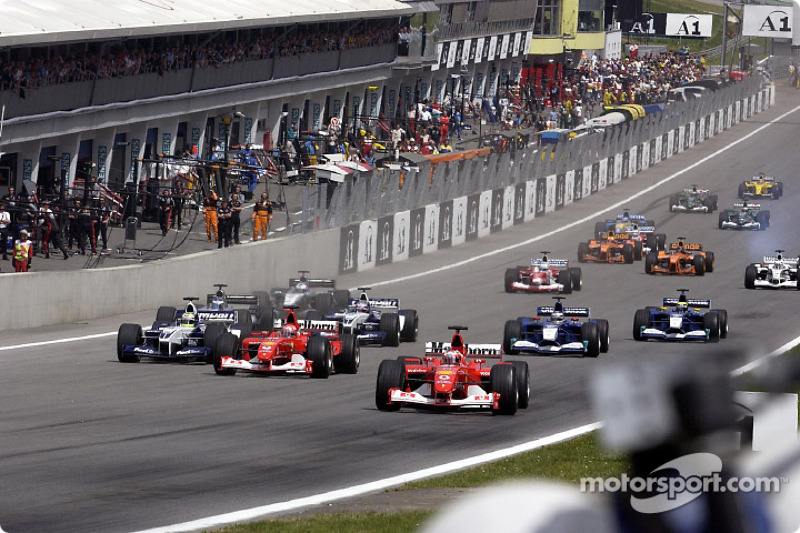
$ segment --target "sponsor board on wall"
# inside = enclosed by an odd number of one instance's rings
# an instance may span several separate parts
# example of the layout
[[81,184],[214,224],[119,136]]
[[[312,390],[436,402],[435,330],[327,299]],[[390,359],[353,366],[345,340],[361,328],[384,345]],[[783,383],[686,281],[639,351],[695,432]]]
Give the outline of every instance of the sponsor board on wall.
[[608,175],[608,159],[603,159],[596,163],[598,178],[598,190],[604,190],[609,184],[607,179]]
[[727,121],[727,110],[719,110],[717,116],[717,135],[723,131]]
[[742,36],[780,38],[791,39],[793,36],[793,8],[790,6],[766,6],[745,4],[743,13],[742,32]]
[[696,127],[696,122],[689,122],[687,148],[693,147],[695,143]]
[[515,186],[511,185],[506,187],[503,192],[503,200],[502,229],[506,229],[514,225],[515,203]]
[[409,256],[413,257],[421,255],[423,252],[423,246],[425,234],[425,219],[426,209],[424,207],[411,210],[410,225],[410,239]]
[[515,189],[514,219],[513,222],[515,225],[520,224],[525,221],[525,214],[526,186],[526,182],[516,184]]
[[510,35],[508,34],[503,35],[500,43],[499,58],[505,60],[508,54],[509,42]]
[[476,44],[476,51],[474,59],[474,63],[481,63],[482,59],[485,40],[485,37],[478,37]]
[[716,113],[712,113],[706,117],[707,125],[705,129],[705,134],[700,137],[704,140],[710,138],[714,134],[716,126]]
[[449,44],[447,60],[447,68],[453,68],[455,65],[457,54],[457,42],[450,42]]
[[651,166],[661,161],[663,154],[663,140],[662,136],[659,136],[654,139],[653,145],[651,148]]
[[394,227],[394,216],[387,216],[379,219],[377,224],[378,228],[377,239],[377,253],[376,264],[379,265],[387,264],[392,262],[393,239]]
[[537,217],[542,215],[546,212],[547,194],[547,178],[539,178],[535,180],[536,186],[536,206],[535,213]]
[[667,157],[670,157],[676,153],[677,149],[675,141],[676,135],[676,130],[672,129],[667,134],[667,139],[666,143],[667,149]]
[[637,173],[642,171],[643,151],[644,144],[648,144],[643,142],[643,144],[635,146],[636,150],[635,167]]
[[480,193],[480,201],[478,219],[478,237],[481,238],[487,236],[491,233],[493,201],[493,191],[490,190]]
[[405,260],[409,258],[410,244],[410,229],[411,211],[404,211],[394,214],[393,235],[393,253],[392,261],[396,262]]
[[452,246],[453,226],[453,200],[442,202],[439,206],[438,244],[438,249],[448,248]]
[[582,197],[584,198],[590,196],[592,193],[592,165],[586,165],[582,170]]
[[437,250],[439,234],[439,222],[440,215],[439,204],[430,204],[425,207],[425,220],[423,242],[423,253],[429,253]]
[[498,36],[494,35],[489,38],[488,52],[487,61],[493,61],[495,58],[497,46]]
[[550,175],[545,178],[545,182],[546,186],[545,191],[545,212],[551,212],[555,210],[557,175]]
[[577,201],[583,199],[583,181],[584,169],[580,168],[574,171],[573,197],[573,201]]
[[688,139],[687,130],[684,125],[677,128],[677,136],[675,141],[676,149],[676,153],[681,153],[685,148]]
[[599,180],[600,176],[599,169],[599,163],[594,163],[591,165],[590,184],[590,189],[592,193],[597,192],[600,188],[600,184]]
[[461,244],[466,241],[467,229],[467,197],[460,197],[452,200],[452,208],[453,212],[452,221],[452,232],[451,243],[453,246]]
[[469,241],[477,239],[479,235],[480,209],[480,194],[476,193],[468,197],[467,208],[467,225],[466,240]]
[[526,222],[534,219],[538,213],[538,180],[525,181],[525,214],[524,219]]
[[627,167],[628,171],[627,177],[630,177],[636,174],[637,170],[638,146],[633,146],[627,151],[628,155],[628,163]]
[[510,52],[513,57],[517,57],[520,53],[520,43],[523,38],[523,33],[516,33],[512,35],[511,48]]
[[340,250],[339,273],[345,273],[356,272],[358,264],[359,225],[351,225],[340,228]]
[[613,179],[614,183],[618,183],[622,180],[623,164],[624,163],[623,158],[623,154],[619,153],[613,157],[614,162],[613,167],[613,173],[614,177]]
[[564,206],[565,196],[565,174],[560,174],[556,176],[555,197],[555,209],[559,209]]
[[444,43],[438,42],[436,51],[437,57],[437,61],[431,65],[431,71],[437,71],[442,60],[443,53]]
[[726,124],[726,128],[729,129],[737,123],[736,117],[736,113],[734,105],[730,105],[726,110],[727,116]]
[[365,220],[360,223],[359,228],[359,240],[357,260],[357,270],[362,271],[374,268],[376,263],[377,247],[377,232],[378,234],[377,222],[373,220]]
[[703,38],[712,36],[713,15],[707,14],[691,14],[667,13],[665,29],[666,36]]
[[659,162],[664,160],[670,157],[669,140],[670,135],[671,131],[664,134],[658,139],[660,139],[659,143],[661,147],[658,153],[657,161]]
[[464,41],[460,61],[463,64],[468,64],[470,59],[470,55],[472,50],[472,39],[468,39]]
[[492,192],[490,231],[493,233],[502,230],[504,199],[504,189],[494,189]]
[[574,197],[575,175],[575,170],[569,170],[564,175],[565,184],[564,201],[564,205],[568,205],[574,202]]

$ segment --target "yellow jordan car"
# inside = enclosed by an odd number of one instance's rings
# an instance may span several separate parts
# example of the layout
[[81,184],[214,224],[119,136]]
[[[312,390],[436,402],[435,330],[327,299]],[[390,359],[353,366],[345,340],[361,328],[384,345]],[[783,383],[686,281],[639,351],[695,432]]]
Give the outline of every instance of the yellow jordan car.
[[757,198],[771,198],[776,200],[782,196],[783,192],[783,183],[775,180],[773,176],[766,176],[762,173],[751,179],[740,184],[738,190],[738,197],[742,199]]

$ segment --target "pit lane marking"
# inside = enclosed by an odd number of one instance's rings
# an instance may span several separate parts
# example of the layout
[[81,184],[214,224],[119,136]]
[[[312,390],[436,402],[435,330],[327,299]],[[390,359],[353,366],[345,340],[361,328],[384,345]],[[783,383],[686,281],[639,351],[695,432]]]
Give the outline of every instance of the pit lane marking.
[[22,349],[27,348],[43,346],[61,343],[82,341],[108,337],[118,334],[116,330],[111,332],[101,333],[61,339],[36,342],[5,346],[0,346],[0,351],[5,351]]

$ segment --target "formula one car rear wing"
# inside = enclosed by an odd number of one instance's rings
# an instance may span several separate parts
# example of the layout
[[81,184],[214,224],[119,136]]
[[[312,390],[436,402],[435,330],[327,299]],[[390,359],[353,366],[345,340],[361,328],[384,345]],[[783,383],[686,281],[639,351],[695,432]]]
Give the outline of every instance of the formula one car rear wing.
[[734,209],[735,208],[741,208],[748,207],[754,209],[758,209],[762,208],[760,203],[741,202],[737,202],[733,204]]
[[[586,307],[564,307],[562,311],[565,317],[590,317],[590,308]],[[542,306],[537,308],[537,314],[540,316],[551,316],[555,310],[554,306]]]
[[298,278],[297,278],[290,278],[289,283],[289,287],[295,287],[298,283],[303,283],[307,284],[309,288],[328,288],[335,289],[335,280],[327,279]]
[[[466,355],[473,358],[501,358],[502,350],[501,344],[473,344],[465,343]],[[450,342],[425,342],[425,352],[426,356],[442,355],[446,351],[453,349]]]
[[[683,243],[682,246],[684,250],[689,251],[702,251],[702,245],[698,244],[688,243]],[[681,243],[675,242],[669,244],[669,250],[676,250],[681,247]]]
[[655,226],[648,226],[642,225],[636,226],[630,225],[623,228],[626,233],[640,232],[638,233],[651,233],[655,232]]
[[646,216],[639,214],[632,214],[620,213],[622,214],[617,214],[617,220],[624,220],[626,219],[632,221],[642,221],[646,220]]
[[[694,299],[686,299],[685,303],[690,307],[701,308],[710,308],[711,305],[710,300]],[[662,302],[664,307],[673,307],[678,306],[680,302],[679,298],[672,297],[668,298],[663,298]]]
[[535,266],[544,267],[549,266],[564,267],[568,266],[569,261],[565,259],[550,259],[546,261],[539,259],[531,259],[531,266]]
[[348,301],[348,305],[354,305],[362,301],[368,301],[371,307],[375,308],[386,309],[399,309],[399,299],[387,298],[369,298],[368,300],[364,300],[359,298],[349,298]]
[[777,256],[764,256],[763,261],[765,264],[782,262],[784,263],[797,265],[798,262],[800,262],[800,257],[786,257],[781,254]]
[[752,180],[757,181],[761,180],[766,181],[772,182],[776,180],[774,176],[761,176],[757,175],[752,177]]
[[304,320],[297,320],[298,328],[301,332],[329,332],[338,333],[341,324],[337,321],[313,320]]

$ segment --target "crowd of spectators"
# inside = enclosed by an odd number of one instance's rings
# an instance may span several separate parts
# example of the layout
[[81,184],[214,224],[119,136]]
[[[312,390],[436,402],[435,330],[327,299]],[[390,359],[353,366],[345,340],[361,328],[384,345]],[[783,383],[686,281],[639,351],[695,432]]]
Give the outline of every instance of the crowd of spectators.
[[154,50],[147,49],[142,42],[110,47],[110,52],[101,54],[89,52],[45,57],[46,49],[35,49],[29,58],[14,57],[19,51],[12,51],[0,57],[0,90],[23,91],[27,88],[37,88],[66,83],[99,79],[109,79],[151,73],[163,73],[197,67],[204,68],[248,61],[297,56],[331,51],[348,50],[397,43],[399,27],[395,21],[375,21],[365,28],[349,28],[344,25],[331,25],[327,27],[293,27],[284,32],[283,28],[247,33],[245,37],[226,39],[233,34],[225,34],[201,44],[186,42],[162,46]]

